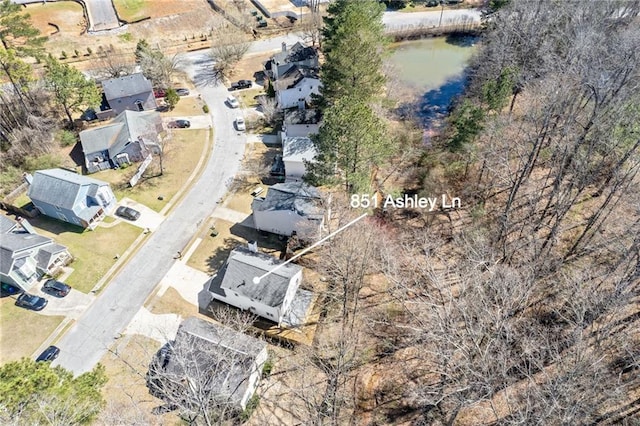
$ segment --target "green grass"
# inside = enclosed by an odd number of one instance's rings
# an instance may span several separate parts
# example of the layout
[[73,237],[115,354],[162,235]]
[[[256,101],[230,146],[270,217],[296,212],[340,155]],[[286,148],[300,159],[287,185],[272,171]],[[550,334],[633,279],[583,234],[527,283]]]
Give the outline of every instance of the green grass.
[[237,97],[242,107],[245,108],[254,107],[258,105],[258,104],[254,97],[258,95],[264,95],[265,93],[264,89],[260,88],[254,88],[247,90],[241,91],[234,95]]
[[62,321],[64,317],[60,316],[45,316],[29,310],[15,306],[15,299],[12,297],[5,297],[0,300],[0,363],[4,363],[26,357],[30,357],[33,353],[56,328]]
[[146,12],[147,0],[112,0],[118,15],[122,20],[127,21],[133,21],[138,19],[143,18],[149,14]]
[[[158,176],[159,172],[159,163],[156,157],[138,184],[132,188],[128,187],[129,178],[136,172],[137,167],[132,167],[122,170],[110,170],[101,172],[95,175],[96,178],[110,183],[117,199],[130,198],[158,212],[162,209],[186,182],[196,166],[198,159],[203,156],[209,131],[204,129],[181,129],[173,132],[171,140],[167,142],[164,148],[163,166],[164,172],[162,176]],[[161,194],[164,200],[157,200]]]
[[67,247],[74,259],[69,266],[75,270],[65,281],[74,288],[85,293],[89,292],[106,273],[116,261],[114,256],[123,254],[126,250],[141,233],[141,229],[127,223],[122,222],[111,228],[98,227],[91,231],[41,215],[28,221],[37,229],[39,234],[52,238],[58,243]]

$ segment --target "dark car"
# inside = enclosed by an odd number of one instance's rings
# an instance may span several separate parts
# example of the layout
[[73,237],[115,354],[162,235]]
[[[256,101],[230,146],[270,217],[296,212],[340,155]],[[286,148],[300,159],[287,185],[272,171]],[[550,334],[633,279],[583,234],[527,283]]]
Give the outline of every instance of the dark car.
[[23,291],[19,288],[14,286],[7,283],[1,283],[0,286],[0,297],[1,297],[18,294],[22,292]]
[[229,89],[230,91],[244,89],[253,87],[252,86],[252,81],[250,80],[240,80],[237,82],[232,83],[230,88]]
[[42,310],[47,304],[49,302],[44,298],[24,292],[17,299],[15,303],[16,306],[22,307],[31,310],[38,311]]
[[54,279],[48,279],[42,287],[42,291],[48,294],[58,297],[64,297],[70,292],[71,288],[70,286],[62,282],[58,281]]
[[116,215],[117,215],[126,219],[133,221],[137,220],[140,216],[140,212],[132,208],[124,206],[120,206],[116,211]]
[[60,352],[60,349],[55,346],[50,346],[42,352],[38,357],[35,362],[42,362],[51,361],[55,360],[58,356]]
[[188,96],[190,93],[188,89],[184,88],[179,88],[175,89],[176,93],[180,96]]
[[190,122],[191,121],[182,119],[180,120],[176,120],[175,122],[175,126],[179,128],[190,128]]
[[263,20],[262,20],[258,22],[257,25],[258,28],[262,28],[267,27],[267,22]]
[[272,164],[271,170],[270,171],[270,175],[276,177],[284,177],[285,175],[285,166],[281,155],[276,155]]

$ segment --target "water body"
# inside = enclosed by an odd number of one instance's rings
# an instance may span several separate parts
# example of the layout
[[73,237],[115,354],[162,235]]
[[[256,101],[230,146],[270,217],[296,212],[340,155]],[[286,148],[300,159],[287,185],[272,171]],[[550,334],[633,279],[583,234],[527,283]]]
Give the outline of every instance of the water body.
[[417,113],[426,131],[430,131],[437,126],[438,119],[445,115],[453,98],[463,92],[467,81],[465,70],[471,57],[475,51],[477,39],[472,37],[439,37],[398,43],[393,49],[390,61],[397,70],[399,81],[418,96]]

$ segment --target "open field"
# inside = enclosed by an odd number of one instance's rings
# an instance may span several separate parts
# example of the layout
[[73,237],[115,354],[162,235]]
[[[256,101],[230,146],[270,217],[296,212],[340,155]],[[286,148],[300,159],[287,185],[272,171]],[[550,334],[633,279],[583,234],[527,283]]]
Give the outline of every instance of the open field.
[[182,0],[178,1],[170,0],[112,0],[119,18],[125,21],[131,21],[147,17],[156,18],[179,14],[201,7],[203,2],[196,0]]
[[15,306],[15,299],[9,296],[0,299],[0,349],[0,363],[4,363],[25,357],[29,357],[56,328],[63,320],[63,316],[47,316]]
[[[170,200],[185,184],[193,172],[198,160],[205,155],[204,149],[207,145],[207,138],[212,138],[210,131],[201,129],[193,130],[181,129],[172,132],[170,140],[164,147],[163,167],[164,173],[159,177],[159,161],[156,157],[138,184],[132,188],[128,187],[129,180],[135,173],[138,168],[134,166],[124,169],[103,171],[95,175],[96,178],[112,183],[112,188],[118,199],[128,197],[158,212],[163,209]],[[159,196],[163,196],[163,200],[158,200]]]
[[[81,5],[73,1],[58,1],[60,2],[34,3],[27,5],[26,10],[30,17],[32,23],[42,34],[50,37],[53,42],[62,34],[75,35],[80,36],[86,29],[86,23]],[[57,28],[50,24],[56,24]]]
[[71,266],[75,270],[65,281],[74,288],[85,293],[91,290],[116,261],[115,256],[123,253],[141,233],[141,229],[127,223],[122,222],[112,228],[98,227],[92,231],[41,215],[28,220],[36,229],[39,234],[52,238],[58,243],[66,246],[75,259]]

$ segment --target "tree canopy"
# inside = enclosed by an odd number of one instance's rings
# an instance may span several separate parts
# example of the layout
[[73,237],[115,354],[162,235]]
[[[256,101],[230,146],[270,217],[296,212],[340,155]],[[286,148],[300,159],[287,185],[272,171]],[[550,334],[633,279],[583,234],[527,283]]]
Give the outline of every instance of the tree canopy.
[[107,380],[103,366],[99,365],[91,371],[74,378],[72,373],[58,366],[52,368],[49,363],[39,362],[24,358],[22,360],[7,363],[0,367],[0,423],[5,424],[32,425],[37,424],[70,425],[90,424],[105,404],[100,390]]

